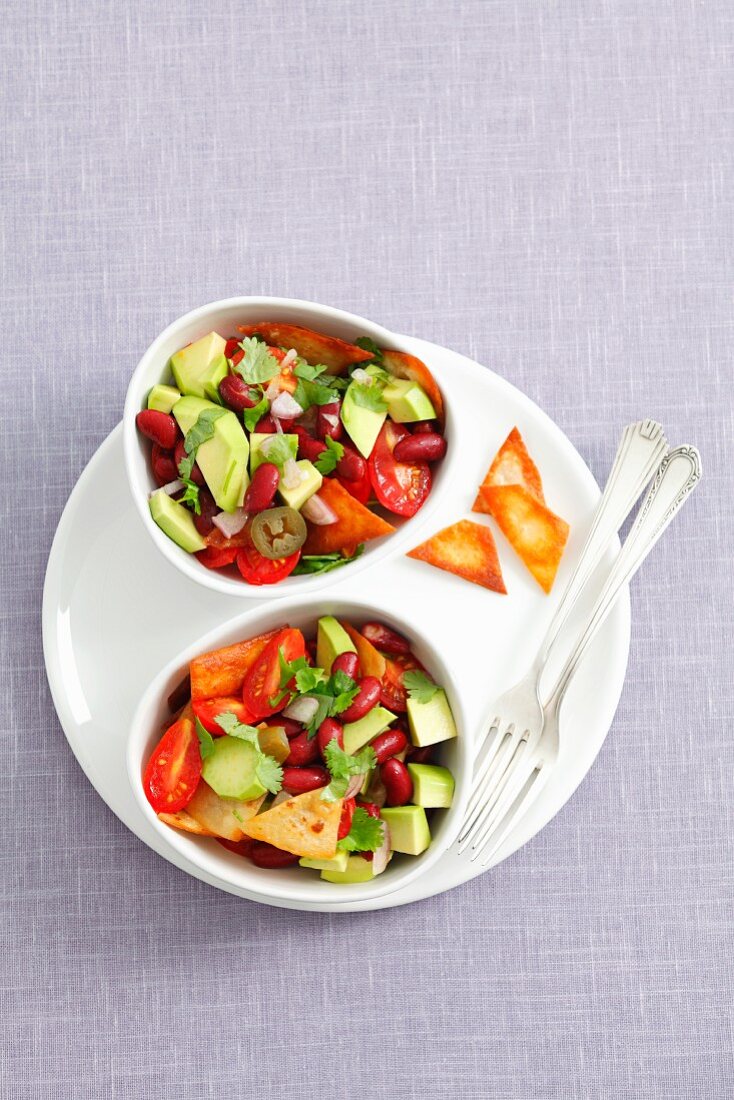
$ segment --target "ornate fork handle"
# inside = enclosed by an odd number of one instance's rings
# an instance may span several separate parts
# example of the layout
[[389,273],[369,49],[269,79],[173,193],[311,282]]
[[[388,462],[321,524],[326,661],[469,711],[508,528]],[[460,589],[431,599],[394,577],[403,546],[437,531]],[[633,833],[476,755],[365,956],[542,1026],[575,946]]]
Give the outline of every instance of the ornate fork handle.
[[560,707],[566,688],[592,640],[611,609],[622,587],[631,580],[648,554],[702,477],[700,456],[695,446],[683,445],[669,452],[660,465],[657,475],[615,562],[593,609],[587,626],[559,675],[545,705],[548,711],[556,710]]

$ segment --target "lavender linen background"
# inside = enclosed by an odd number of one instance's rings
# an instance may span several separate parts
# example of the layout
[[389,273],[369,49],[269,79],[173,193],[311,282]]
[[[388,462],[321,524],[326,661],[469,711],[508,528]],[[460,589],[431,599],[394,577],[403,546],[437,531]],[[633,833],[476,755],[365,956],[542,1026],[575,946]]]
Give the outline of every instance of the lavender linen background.
[[[720,1097],[731,1094],[731,911],[732,537],[732,9],[729,3],[342,2],[338,3],[16,3],[4,8],[2,161],[3,491],[1,688],[3,701],[2,1016],[1,1095],[8,1098],[273,1095],[432,1098]],[[600,479],[606,474],[621,424],[642,414],[659,416],[674,442],[695,441],[704,453],[705,481],[635,585],[629,677],[612,733],[578,794],[537,839],[497,870],[453,892],[409,908],[349,917],[291,913],[248,904],[189,879],[142,846],[111,814],[84,778],[62,735],[45,682],[38,615],[50,542],[67,495],[97,446],[118,421],[128,376],[145,346],[173,317],[201,302],[235,293],[270,293],[319,299],[465,351],[519,385],[560,423]]]

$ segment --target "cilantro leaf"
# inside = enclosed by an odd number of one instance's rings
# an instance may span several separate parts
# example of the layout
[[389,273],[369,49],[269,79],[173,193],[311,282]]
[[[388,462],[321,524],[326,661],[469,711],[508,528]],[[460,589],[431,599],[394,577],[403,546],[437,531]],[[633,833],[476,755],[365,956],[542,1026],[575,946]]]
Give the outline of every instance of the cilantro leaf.
[[311,691],[307,697],[317,699],[319,705],[311,721],[306,726],[309,741],[313,739],[322,723],[331,714],[331,707],[333,700],[331,695],[315,691]]
[[325,673],[322,669],[312,667],[308,667],[297,670],[295,678],[298,693],[305,694],[311,691],[323,681]]
[[271,354],[268,346],[260,341],[251,337],[245,337],[239,345],[245,354],[238,364],[233,365],[233,370],[241,376],[246,383],[253,384],[267,382],[280,373],[280,362]]
[[214,720],[219,727],[228,735],[239,739],[248,741],[254,744],[259,744],[258,739],[258,732],[256,728],[252,726],[240,723],[236,715],[230,712],[226,712],[217,716]]
[[[201,508],[199,492],[199,487],[193,480],[181,478],[185,484],[185,489],[182,497],[180,498],[179,503],[191,506],[196,515],[201,515]],[[185,460],[182,460],[182,466]]]
[[403,685],[411,698],[420,703],[428,703],[441,688],[423,672],[419,670],[411,670],[403,673]]
[[[281,689],[286,688],[288,685],[300,671],[305,671],[311,669],[305,656],[299,657],[290,663],[284,657],[282,648],[279,648],[280,682]],[[317,671],[322,672],[322,670]]]
[[324,441],[327,449],[318,456],[314,464],[317,470],[323,475],[328,475],[334,471],[339,461],[344,456],[344,448],[342,444],[332,439],[330,435],[327,434]]
[[353,776],[367,774],[376,764],[376,759],[374,751],[369,745],[355,755],[350,755],[340,748],[338,742],[334,739],[328,743],[324,752],[324,757],[331,776],[331,781],[324,794],[328,801],[344,797],[350,780]]
[[248,432],[253,432],[259,421],[269,412],[270,406],[269,400],[264,396],[254,407],[245,409],[243,415],[244,423]]
[[198,737],[201,757],[202,761],[206,760],[214,751],[214,741],[212,736],[203,725],[197,717],[195,723],[196,732]]
[[255,775],[260,784],[273,794],[277,794],[282,787],[282,770],[275,759],[262,751],[259,742],[259,732],[257,728],[246,724],[240,723],[235,714],[228,712],[216,716],[215,721],[228,736],[242,740],[251,745],[255,751]]
[[283,433],[273,433],[268,440],[264,440],[260,449],[261,454],[266,458],[267,462],[275,464],[281,471],[286,461],[295,458],[297,451],[297,437],[295,437],[295,443]]
[[299,359],[293,370],[294,375],[302,380],[313,381],[327,370],[326,365],[312,365],[303,360]]
[[374,360],[381,363],[383,359],[383,352],[371,337],[363,336],[355,340],[355,344],[363,350],[368,352],[372,355]]
[[338,671],[330,677],[329,686],[334,698],[331,710],[332,717],[338,715],[349,707],[358,693],[359,688],[355,681],[342,671]]
[[196,458],[196,453],[200,445],[214,437],[214,423],[228,411],[223,408],[206,408],[199,415],[196,421],[185,435],[184,444],[185,457],[180,461],[178,469],[181,478],[185,483],[190,480]]
[[293,571],[293,575],[315,575],[325,573],[354,561],[364,552],[365,544],[361,542],[351,557],[345,556],[338,552],[320,555],[303,555]]
[[337,849],[360,852],[365,851],[377,851],[383,843],[384,837],[384,828],[383,823],[380,819],[372,817],[363,807],[357,806],[354,811],[349,834],[337,843]]
[[271,793],[276,794],[282,789],[283,773],[282,767],[278,763],[273,757],[261,752],[258,759],[255,770],[257,779],[262,786]]
[[310,381],[299,378],[293,396],[304,411],[313,405],[321,406],[332,403],[338,399],[338,395],[329,383],[324,380]]
[[381,387],[376,384],[368,385],[364,383],[353,381],[350,386],[348,391],[357,406],[376,412],[386,412],[388,407],[382,396]]

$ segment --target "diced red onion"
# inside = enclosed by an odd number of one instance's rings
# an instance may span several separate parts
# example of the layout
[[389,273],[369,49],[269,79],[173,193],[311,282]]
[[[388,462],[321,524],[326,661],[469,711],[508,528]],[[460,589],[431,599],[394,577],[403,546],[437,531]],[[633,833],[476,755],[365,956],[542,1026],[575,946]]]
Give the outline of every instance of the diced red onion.
[[369,386],[373,384],[374,378],[362,368],[356,368],[352,373],[351,377],[359,383]]
[[288,368],[295,360],[298,356],[297,352],[293,347],[286,352],[281,364],[281,369]]
[[244,527],[247,521],[248,513],[242,508],[237,508],[233,513],[221,512],[214,516],[212,521],[225,537],[230,538],[239,533]]
[[372,866],[373,870],[373,875],[381,874],[385,869],[389,861],[391,852],[391,839],[389,825],[382,819],[383,835],[383,840],[381,845],[373,854]]
[[336,428],[339,423],[339,416],[333,413],[322,413],[322,417],[325,422],[332,428],[332,430]]
[[310,723],[316,714],[319,708],[319,700],[310,696],[302,696],[293,700],[285,709],[283,713],[286,718],[292,719],[306,725]]
[[363,785],[366,773],[361,773],[351,777],[346,791],[343,798],[355,798],[359,793]]
[[283,419],[294,419],[302,414],[304,410],[301,406],[289,392],[285,390],[278,394],[271,406],[271,414],[275,417]]
[[184,485],[183,481],[179,479],[176,479],[151,492],[149,495],[151,497],[160,492],[170,496],[174,495],[183,489]]
[[287,489],[294,489],[298,487],[307,476],[306,472],[299,467],[295,459],[289,457],[284,464],[282,477],[283,481],[283,486]]
[[301,508],[302,516],[317,526],[326,526],[337,522],[338,517],[330,505],[325,502],[318,494],[313,494]]

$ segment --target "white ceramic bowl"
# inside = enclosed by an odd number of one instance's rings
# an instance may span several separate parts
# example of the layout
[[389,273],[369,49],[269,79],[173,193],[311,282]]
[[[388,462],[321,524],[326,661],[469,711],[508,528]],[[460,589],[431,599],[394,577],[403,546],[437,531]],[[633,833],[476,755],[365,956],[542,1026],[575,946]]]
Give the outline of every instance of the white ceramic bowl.
[[[468,798],[471,769],[471,738],[461,698],[455,687],[456,679],[438,651],[422,637],[414,637],[409,624],[394,617],[388,609],[369,603],[310,596],[294,601],[287,610],[282,604],[254,609],[220,626],[173,658],[155,678],[141,700],[134,717],[127,749],[128,775],[138,806],[164,843],[193,868],[197,868],[231,886],[290,902],[322,902],[326,903],[362,901],[392,892],[431,870],[456,837]],[[447,693],[460,736],[437,747],[437,757],[455,776],[455,794],[451,809],[431,811],[432,844],[418,857],[395,855],[384,873],[369,883],[338,886],[321,880],[317,873],[296,867],[279,870],[261,869],[210,839],[198,838],[162,824],[147,801],[142,786],[143,769],[169,715],[166,701],[169,694],[180,681],[192,657],[284,625],[314,630],[319,615],[331,614],[357,624],[374,619],[383,621],[410,639],[416,655]]]
[[362,335],[369,336],[381,346],[402,350],[401,340],[385,329],[356,315],[329,307],[303,301],[268,297],[238,297],[208,304],[188,313],[168,326],[146,351],[131,378],[126,397],[123,428],[125,464],[133,499],[146,530],[156,546],[168,561],[192,580],[218,592],[245,599],[280,598],[309,593],[345,578],[345,570],[351,577],[387,558],[409,549],[420,541],[419,533],[441,496],[448,490],[458,458],[458,449],[450,444],[456,437],[454,411],[450,392],[440,371],[435,372],[444,397],[448,451],[444,459],[434,467],[434,480],[430,495],[415,517],[407,520],[389,516],[396,529],[395,534],[367,543],[361,557],[349,566],[317,576],[292,576],[277,584],[263,588],[209,569],[167,537],[154,522],[150,514],[148,500],[150,492],[156,488],[150,466],[150,443],[136,431],[135,415],[146,406],[147,394],[154,384],[170,380],[169,359],[178,349],[213,330],[227,337],[237,332],[237,325],[268,320],[279,320],[315,329],[351,341]]

